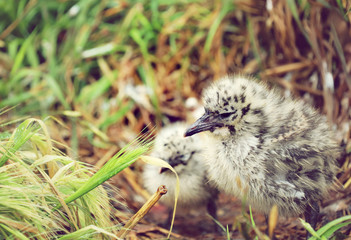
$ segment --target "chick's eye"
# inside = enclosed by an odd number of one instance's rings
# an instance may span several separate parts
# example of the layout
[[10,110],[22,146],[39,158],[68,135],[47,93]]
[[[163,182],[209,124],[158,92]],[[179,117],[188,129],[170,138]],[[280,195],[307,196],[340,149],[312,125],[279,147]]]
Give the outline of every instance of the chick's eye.
[[183,162],[185,162],[189,160],[191,156],[191,154],[189,153],[185,154],[183,154],[178,157],[179,160]]
[[226,112],[228,113],[224,113],[220,114],[220,117],[223,118],[227,118],[233,113],[230,112]]

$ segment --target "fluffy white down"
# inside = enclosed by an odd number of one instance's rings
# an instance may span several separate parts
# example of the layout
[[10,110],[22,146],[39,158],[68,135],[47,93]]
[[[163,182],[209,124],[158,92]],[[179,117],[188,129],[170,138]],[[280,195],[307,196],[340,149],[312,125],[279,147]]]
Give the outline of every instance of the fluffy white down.
[[[180,179],[180,189],[178,201],[178,205],[182,207],[189,208],[205,202],[209,199],[211,195],[205,187],[204,188],[203,175],[192,174],[190,175],[181,175],[179,181]],[[174,206],[176,179],[174,173],[160,174],[160,168],[152,165],[146,165],[144,172],[144,184],[147,189],[150,193],[154,193],[160,185],[165,185],[168,190],[167,194],[161,198],[161,202],[170,207]]]
[[[154,148],[151,154],[152,156],[157,157],[169,163],[176,156],[191,156],[189,159],[185,157],[186,161],[186,165],[180,164],[174,168],[178,174],[180,182],[180,190],[178,200],[178,206],[184,208],[195,207],[199,207],[208,201],[216,190],[214,190],[209,185],[206,178],[207,172],[203,154],[204,146],[202,136],[198,135],[185,138],[184,135],[187,125],[183,123],[179,123],[177,124],[173,124],[163,128],[156,136]],[[168,190],[167,194],[163,196],[160,201],[172,208],[174,205],[176,182],[176,177],[174,173],[170,171],[160,173],[160,167],[149,165],[145,165],[143,176],[144,185],[150,194],[154,193],[160,185],[165,185]]]
[[268,89],[266,85],[242,76],[228,76],[214,83],[204,91],[203,98],[204,106],[208,115],[223,126],[207,132],[209,146],[206,150],[206,163],[210,180],[218,189],[240,198],[247,197],[247,202],[255,208],[267,214],[275,203],[279,209],[279,213],[286,216],[297,215],[303,212],[306,205],[319,200],[326,195],[335,175],[335,160],[339,152],[339,148],[334,140],[326,122],[312,107],[307,106],[304,102],[287,97],[283,98],[277,91]]
[[[210,134],[207,141],[212,147],[206,148],[206,164],[208,169],[209,179],[214,182],[211,183],[217,186],[221,190],[229,194],[232,194],[236,196],[244,196],[249,187],[249,180],[254,178],[264,182],[264,177],[263,172],[259,172],[253,177],[250,170],[255,166],[261,164],[259,163],[247,162],[243,164],[243,161],[247,156],[250,150],[250,146],[257,144],[257,139],[249,136],[243,136],[247,141],[238,141],[232,144],[231,152],[229,152],[222,144],[218,142],[217,138],[213,138]],[[243,168],[233,168],[233,165],[243,165]],[[260,189],[256,190],[260,192]]]

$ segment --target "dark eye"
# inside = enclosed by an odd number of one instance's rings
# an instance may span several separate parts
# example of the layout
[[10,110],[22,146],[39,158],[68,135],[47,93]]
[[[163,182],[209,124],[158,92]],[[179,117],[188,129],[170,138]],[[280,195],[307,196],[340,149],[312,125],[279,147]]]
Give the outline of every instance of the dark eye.
[[220,114],[220,117],[223,118],[227,118],[233,113],[229,112],[228,113],[224,113]]
[[191,151],[193,152],[183,154],[177,157],[176,159],[179,161],[180,161],[181,164],[186,165],[187,165],[187,163],[193,155],[194,153],[195,155],[196,151]]
[[178,158],[180,161],[185,162],[189,160],[192,154],[190,153],[185,153],[187,154],[180,155]]

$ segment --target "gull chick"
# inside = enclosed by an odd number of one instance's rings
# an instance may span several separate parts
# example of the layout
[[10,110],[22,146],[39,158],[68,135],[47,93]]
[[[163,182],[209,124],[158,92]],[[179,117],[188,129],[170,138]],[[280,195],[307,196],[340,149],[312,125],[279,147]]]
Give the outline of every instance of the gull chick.
[[[188,138],[184,138],[184,131],[187,129],[185,123],[176,123],[165,127],[156,135],[154,148],[151,154],[154,157],[160,158],[168,163],[174,168],[178,175],[180,183],[180,190],[177,202],[181,210],[187,210],[201,206],[207,206],[208,213],[215,218],[216,216],[216,207],[215,202],[218,191],[208,183],[206,166],[203,162],[204,154],[203,155],[204,147],[200,136],[195,136]],[[158,186],[165,185],[168,190],[167,194],[162,197],[161,201],[170,208],[174,207],[176,180],[175,174],[166,168],[162,168],[151,165],[146,165],[143,174],[145,188],[151,193],[154,193]],[[170,214],[167,225],[170,222],[171,215]]]
[[185,136],[190,136],[207,130],[213,151],[208,152],[206,160],[209,167],[209,177],[219,189],[239,197],[247,196],[247,202],[267,215],[273,206],[277,205],[280,214],[284,216],[295,216],[305,212],[305,219],[315,227],[319,210],[318,202],[326,195],[334,180],[336,169],[336,161],[339,151],[339,147],[333,139],[332,134],[325,119],[312,108],[300,100],[294,100],[289,97],[282,97],[280,93],[253,79],[239,75],[225,77],[214,83],[204,91],[203,98],[205,114],[186,130]]

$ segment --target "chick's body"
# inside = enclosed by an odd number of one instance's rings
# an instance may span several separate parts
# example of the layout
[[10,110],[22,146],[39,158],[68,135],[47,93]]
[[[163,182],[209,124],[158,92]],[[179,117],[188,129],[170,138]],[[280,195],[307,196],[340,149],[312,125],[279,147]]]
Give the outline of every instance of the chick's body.
[[[179,177],[180,185],[180,189],[178,201],[178,206],[184,209],[195,207],[208,204],[213,205],[217,194],[217,190],[210,186],[206,177],[207,173],[206,165],[203,164],[203,146],[202,141],[199,136],[194,136],[190,138],[184,138],[184,132],[187,126],[183,123],[176,123],[163,128],[156,136],[154,148],[151,155],[167,162],[175,169]],[[165,185],[168,190],[167,194],[160,199],[164,204],[170,207],[174,207],[176,181],[176,177],[174,173],[168,170],[156,166],[146,165],[143,173],[144,185],[150,193],[155,192],[158,186]]]
[[333,181],[336,169],[335,162],[339,150],[337,145],[334,141],[325,119],[321,116],[311,107],[300,101],[282,97],[276,90],[270,90],[263,84],[243,76],[233,76],[221,79],[205,90],[203,98],[206,113],[187,130],[185,135],[189,136],[202,131],[209,131],[210,144],[211,148],[206,154],[210,180],[221,190],[239,197],[247,196],[247,202],[260,211],[268,213],[273,205],[277,205],[280,214],[287,216],[297,215],[304,212],[308,206],[313,205],[325,196]]

